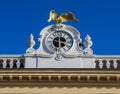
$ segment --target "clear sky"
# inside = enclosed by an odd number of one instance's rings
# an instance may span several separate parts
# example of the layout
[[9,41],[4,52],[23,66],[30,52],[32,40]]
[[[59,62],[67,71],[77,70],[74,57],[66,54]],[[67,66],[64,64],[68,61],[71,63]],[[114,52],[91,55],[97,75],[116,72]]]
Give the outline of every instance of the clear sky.
[[60,13],[73,12],[77,19],[79,19],[79,22],[77,23],[71,21],[63,24],[68,24],[73,26],[79,30],[81,35],[83,42],[85,37],[88,33],[90,35],[94,44],[92,47],[93,51],[94,49],[94,54],[101,55],[113,55],[117,54],[116,55],[120,54],[120,0],[0,0],[0,54],[24,54],[27,47],[26,43],[28,39],[28,37],[31,33],[34,35],[36,43],[35,49],[37,49],[39,45],[37,41],[38,37],[39,37],[39,33],[44,27],[54,23],[55,22],[48,23],[47,20],[49,16],[49,12],[50,10],[54,10],[58,13]]

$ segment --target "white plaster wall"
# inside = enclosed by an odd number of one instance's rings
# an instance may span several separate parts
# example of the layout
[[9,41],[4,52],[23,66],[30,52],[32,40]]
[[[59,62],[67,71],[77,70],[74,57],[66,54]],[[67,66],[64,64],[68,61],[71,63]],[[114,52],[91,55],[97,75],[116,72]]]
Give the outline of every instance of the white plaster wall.
[[79,57],[71,58],[67,58],[61,57],[63,58],[59,61],[56,60],[55,57],[49,57],[51,58],[46,57],[48,58],[36,56],[29,56],[31,57],[27,56],[25,58],[25,68],[95,68],[95,58],[93,57]]
[[53,58],[38,58],[38,66],[36,67],[41,68],[81,68],[82,67],[81,65],[82,61],[81,63],[81,58],[62,58],[62,60],[61,61],[57,61]]
[[25,60],[25,68],[36,68],[36,58],[34,57],[26,57]]
[[95,68],[95,58],[82,58],[82,68]]

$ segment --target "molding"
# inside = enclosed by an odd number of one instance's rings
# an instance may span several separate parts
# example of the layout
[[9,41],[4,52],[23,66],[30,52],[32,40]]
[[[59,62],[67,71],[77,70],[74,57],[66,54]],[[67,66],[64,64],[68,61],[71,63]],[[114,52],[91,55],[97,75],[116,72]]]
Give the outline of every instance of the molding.
[[13,69],[1,69],[0,72],[0,86],[104,86],[111,86],[115,87],[120,86],[120,74],[119,70],[112,70],[108,71],[108,70],[84,69],[21,69],[17,70]]

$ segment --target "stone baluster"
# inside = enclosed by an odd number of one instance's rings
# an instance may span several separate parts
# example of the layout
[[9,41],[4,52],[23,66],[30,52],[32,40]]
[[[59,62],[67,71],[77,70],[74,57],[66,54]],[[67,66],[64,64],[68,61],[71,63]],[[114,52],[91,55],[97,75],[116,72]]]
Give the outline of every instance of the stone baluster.
[[20,60],[16,60],[18,61],[16,63],[17,69],[20,68]]
[[11,58],[9,64],[11,70],[13,67],[13,60]]
[[102,69],[103,67],[103,60],[101,59],[99,59],[99,68]]
[[4,69],[5,67],[6,69],[7,64],[6,61],[8,60],[4,59],[2,64]]
[[107,69],[110,69],[110,60],[109,59],[105,60],[107,61],[106,64]]
[[116,59],[113,60],[113,65],[114,69],[117,69],[117,66],[118,64]]

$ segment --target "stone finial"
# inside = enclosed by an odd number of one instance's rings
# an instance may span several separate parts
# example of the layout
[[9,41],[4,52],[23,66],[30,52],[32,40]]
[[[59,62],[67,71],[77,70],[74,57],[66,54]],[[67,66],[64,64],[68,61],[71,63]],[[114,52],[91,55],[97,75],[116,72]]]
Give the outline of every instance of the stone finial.
[[35,43],[33,34],[32,33],[29,37],[29,39],[27,43],[29,47],[26,51],[26,54],[35,54],[35,49],[32,47],[34,47],[36,43]]
[[91,40],[91,38],[88,34],[85,38],[84,46],[87,48],[90,48],[93,44]]
[[35,44],[34,37],[32,33],[29,37],[28,43],[27,43],[29,47],[29,48],[33,48]]
[[88,55],[92,55],[93,54],[93,50],[90,48],[93,44],[91,40],[91,38],[88,34],[85,38],[84,45],[86,47],[84,51],[85,54]]

